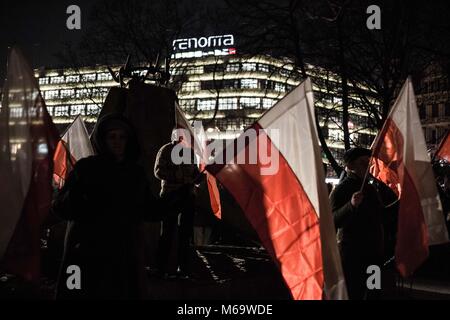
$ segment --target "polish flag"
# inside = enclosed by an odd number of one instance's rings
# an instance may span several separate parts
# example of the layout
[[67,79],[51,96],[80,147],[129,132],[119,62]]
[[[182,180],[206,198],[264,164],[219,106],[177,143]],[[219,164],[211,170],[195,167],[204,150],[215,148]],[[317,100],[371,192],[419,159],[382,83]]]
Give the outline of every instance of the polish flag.
[[85,125],[81,116],[77,116],[76,118],[68,128],[58,143],[53,159],[54,163],[54,180],[58,188],[62,188],[68,175],[72,170],[75,163],[79,160],[94,154],[93,148]]
[[[197,123],[196,131],[195,133],[178,104],[175,102],[176,114],[176,125],[177,129],[187,130],[179,133],[183,135],[183,143],[188,147],[193,149],[199,159],[199,169],[203,172],[205,167],[209,160],[206,154],[206,144],[207,138],[200,120]],[[221,209],[220,194],[217,186],[217,182],[214,176],[208,172],[206,172],[206,178],[210,201],[211,208],[215,216],[219,219],[221,219]]]
[[387,119],[374,144],[370,171],[372,175],[386,184],[399,196],[400,204],[398,222],[397,240],[395,252],[396,265],[402,277],[408,277],[427,259],[429,251],[428,246],[449,242],[446,230],[442,208],[423,133],[411,80],[408,77]]
[[449,133],[448,131],[446,135],[444,138],[441,142],[435,154],[435,157],[438,158],[445,160],[448,162],[450,162],[450,144]]
[[32,70],[18,49],[13,47],[9,55],[7,75],[3,92],[2,106],[0,114],[0,262],[2,270],[22,277],[27,280],[38,280],[40,272],[40,246],[41,226],[48,214],[52,198],[53,155],[59,136],[57,131],[48,113]]
[[207,170],[211,172],[233,196],[258,234],[262,243],[277,265],[294,299],[346,299],[347,295],[326,186],[315,121],[313,95],[310,79],[308,78],[263,115],[257,122],[246,130],[215,157],[215,163],[207,166]]

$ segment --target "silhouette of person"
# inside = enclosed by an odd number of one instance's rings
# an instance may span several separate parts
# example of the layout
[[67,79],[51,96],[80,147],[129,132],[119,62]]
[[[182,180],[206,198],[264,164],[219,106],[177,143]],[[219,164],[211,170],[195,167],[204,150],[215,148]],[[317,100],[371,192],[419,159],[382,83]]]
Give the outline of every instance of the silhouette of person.
[[[136,163],[139,153],[138,143],[130,123],[121,114],[110,114],[100,118],[94,131],[94,146],[98,154],[79,160],[75,165],[64,186],[58,194],[53,204],[53,210],[58,215],[69,222],[65,245],[63,260],[58,279],[56,298],[66,299],[89,298],[103,298],[130,299],[144,297],[147,289],[144,262],[144,252],[141,225],[142,220],[154,220],[154,214],[158,209],[158,202],[152,195],[143,168]],[[67,283],[75,280],[67,272],[67,267],[74,264],[80,268],[81,289],[69,289]]]
[[[190,264],[191,251],[190,245],[193,235],[193,228],[195,208],[195,185],[201,176],[197,166],[195,156],[192,149],[183,146],[183,134],[178,134],[176,129],[171,142],[161,147],[156,157],[154,172],[156,177],[161,180],[161,190],[160,195],[163,202],[170,205],[166,209],[163,221],[162,234],[160,240],[160,245],[158,250],[159,262],[159,271],[166,277],[173,278],[178,276],[185,279],[191,275]],[[174,148],[178,148],[178,155],[182,158],[188,160],[187,163],[183,161],[181,164],[175,164],[172,158],[172,152]]]

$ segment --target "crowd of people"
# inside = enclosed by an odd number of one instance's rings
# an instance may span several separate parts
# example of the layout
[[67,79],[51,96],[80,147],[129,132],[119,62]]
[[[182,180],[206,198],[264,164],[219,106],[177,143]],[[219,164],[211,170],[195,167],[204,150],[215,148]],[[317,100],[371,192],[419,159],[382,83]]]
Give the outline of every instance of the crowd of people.
[[[154,174],[162,182],[159,196],[152,195],[143,168],[137,164],[139,148],[132,126],[123,115],[111,114],[100,119],[94,132],[94,144],[97,154],[78,161],[65,184],[56,196],[53,205],[53,212],[68,222],[64,253],[59,273],[56,297],[61,299],[94,298],[122,298],[129,299],[146,297],[147,276],[145,269],[142,221],[163,221],[157,256],[158,273],[166,279],[175,278],[188,278],[191,273],[190,261],[195,211],[199,209],[195,199],[203,174],[199,170],[194,159],[188,164],[174,164],[171,157],[174,147],[183,142],[183,137],[175,137],[160,149],[155,161]],[[344,154],[345,175],[331,191],[330,199],[347,288],[350,299],[371,299],[366,284],[367,275],[366,270],[369,264],[387,268],[394,255],[398,201],[394,192],[380,181],[367,174],[371,151],[363,148],[352,148]],[[69,265],[78,265],[82,271],[81,290],[69,290],[65,284],[69,275],[65,272]],[[441,196],[446,216],[450,211],[450,178],[445,176]],[[182,147],[177,150],[192,153],[189,148]]]

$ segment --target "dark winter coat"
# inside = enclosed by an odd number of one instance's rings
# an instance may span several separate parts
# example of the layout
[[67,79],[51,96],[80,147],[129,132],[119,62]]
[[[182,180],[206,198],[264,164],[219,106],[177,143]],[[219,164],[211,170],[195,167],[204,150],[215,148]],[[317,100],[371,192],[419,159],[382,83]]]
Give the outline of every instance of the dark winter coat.
[[[152,195],[143,168],[135,163],[136,153],[128,149],[125,161],[117,164],[98,141],[104,139],[101,123],[96,130],[99,155],[88,157],[77,162],[66,183],[54,202],[53,209],[57,215],[70,222],[66,236],[64,257],[58,281],[57,298],[117,298],[122,299],[143,297],[146,291],[142,231],[142,221],[154,219],[152,213],[158,211],[158,204]],[[81,271],[81,290],[67,288],[66,282],[69,275],[66,271],[69,265],[78,265]]]

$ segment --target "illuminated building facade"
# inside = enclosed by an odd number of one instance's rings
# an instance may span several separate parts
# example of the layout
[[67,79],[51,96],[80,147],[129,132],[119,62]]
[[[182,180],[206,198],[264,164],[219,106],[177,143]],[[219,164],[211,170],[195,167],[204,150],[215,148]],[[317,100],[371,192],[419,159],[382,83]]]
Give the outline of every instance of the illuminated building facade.
[[427,144],[431,149],[435,148],[450,127],[450,86],[448,70],[444,68],[445,64],[433,63],[426,68],[422,73],[413,79],[415,86],[416,100]]
[[[188,119],[202,120],[209,138],[233,138],[246,127],[250,125],[287,93],[301,82],[301,75],[293,67],[289,60],[276,59],[269,56],[248,56],[237,54],[233,35],[180,39],[174,40],[174,49],[170,66],[171,84],[177,93],[180,106],[185,112]],[[77,115],[82,114],[90,130],[96,120],[109,89],[117,85],[104,65],[92,68],[87,67],[76,71],[66,69],[54,70],[36,70],[36,74],[50,113],[60,129],[72,121]],[[317,113],[326,139],[331,150],[338,160],[342,159],[344,148],[341,125],[341,102],[338,91],[339,80],[332,73],[320,68],[307,65],[307,71],[313,82]],[[350,97],[349,122],[352,143],[356,145],[368,146],[374,138],[375,132],[369,128],[367,115],[357,111],[358,98]]]

